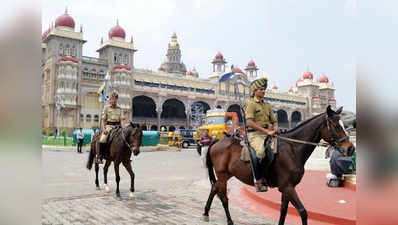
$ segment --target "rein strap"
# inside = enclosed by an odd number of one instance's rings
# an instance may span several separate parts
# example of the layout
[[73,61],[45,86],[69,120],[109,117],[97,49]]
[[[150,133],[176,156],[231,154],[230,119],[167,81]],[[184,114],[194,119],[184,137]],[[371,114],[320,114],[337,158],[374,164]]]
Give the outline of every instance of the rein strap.
[[289,138],[276,135],[274,136],[276,137],[283,140],[299,143],[318,146],[324,147],[328,147],[330,145],[326,143],[315,143],[301,140]]

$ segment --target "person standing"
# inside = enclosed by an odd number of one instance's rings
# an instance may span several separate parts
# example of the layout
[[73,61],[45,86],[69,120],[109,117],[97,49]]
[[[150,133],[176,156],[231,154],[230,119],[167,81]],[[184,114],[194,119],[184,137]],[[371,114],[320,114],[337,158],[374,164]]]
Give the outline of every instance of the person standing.
[[82,148],[83,144],[84,136],[82,129],[83,128],[79,128],[79,130],[77,134],[77,142],[78,140],[77,147],[77,153],[82,153]]
[[252,162],[255,173],[255,187],[258,192],[264,192],[268,190],[267,183],[264,176],[264,168],[262,168],[264,164],[263,160],[265,156],[265,148],[264,143],[268,135],[271,136],[275,135],[278,129],[277,121],[273,113],[272,108],[270,104],[264,101],[264,97],[267,86],[267,78],[261,78],[256,80],[251,83],[251,97],[250,101],[246,105],[246,117],[248,129],[248,134],[247,134],[250,145],[255,151],[256,153],[257,162]]
[[202,132],[204,132],[200,139],[201,149],[201,163],[203,168],[206,168],[206,157],[208,149],[209,146],[212,141],[212,137],[209,135],[209,131],[210,130],[206,129]]

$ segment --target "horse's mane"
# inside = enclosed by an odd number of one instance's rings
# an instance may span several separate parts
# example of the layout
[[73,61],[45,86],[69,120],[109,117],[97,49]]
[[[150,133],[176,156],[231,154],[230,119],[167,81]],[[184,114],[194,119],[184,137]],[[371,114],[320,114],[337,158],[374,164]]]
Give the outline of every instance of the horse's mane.
[[315,116],[304,121],[297,126],[289,130],[282,134],[282,136],[286,136],[288,137],[293,136],[302,130],[302,128],[308,124],[309,123],[325,114],[326,113],[322,113],[320,114]]

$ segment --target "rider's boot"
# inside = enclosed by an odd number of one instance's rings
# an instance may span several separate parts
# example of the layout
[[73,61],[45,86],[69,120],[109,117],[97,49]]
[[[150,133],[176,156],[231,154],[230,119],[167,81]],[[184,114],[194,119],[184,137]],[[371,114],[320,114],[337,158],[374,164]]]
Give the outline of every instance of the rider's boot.
[[265,160],[258,159],[256,166],[257,178],[255,183],[256,191],[259,192],[264,192],[268,191],[268,187],[265,177],[264,169]]

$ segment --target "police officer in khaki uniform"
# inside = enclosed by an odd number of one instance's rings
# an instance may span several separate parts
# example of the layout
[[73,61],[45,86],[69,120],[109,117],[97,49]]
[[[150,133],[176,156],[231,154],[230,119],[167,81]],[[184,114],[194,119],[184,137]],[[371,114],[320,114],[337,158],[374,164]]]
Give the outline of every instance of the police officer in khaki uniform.
[[110,105],[105,106],[103,111],[102,114],[102,134],[100,138],[100,142],[99,149],[97,157],[97,161],[99,164],[103,164],[102,159],[104,155],[107,146],[106,145],[107,140],[109,132],[114,128],[118,126],[124,127],[124,119],[121,108],[117,105],[118,95],[115,91],[111,93],[109,104],[110,102]]
[[[248,129],[248,140],[251,147],[255,150],[257,158],[259,163],[252,163],[256,165],[261,165],[261,161],[265,156],[265,149],[264,142],[268,135],[273,136],[277,132],[278,128],[277,122],[273,112],[270,104],[264,101],[264,97],[267,86],[267,78],[261,78],[256,80],[251,83],[251,98],[246,105],[246,117]],[[264,192],[268,190],[267,184],[260,170],[262,169],[257,166],[256,170],[255,175],[256,180],[255,185],[258,192]]]

